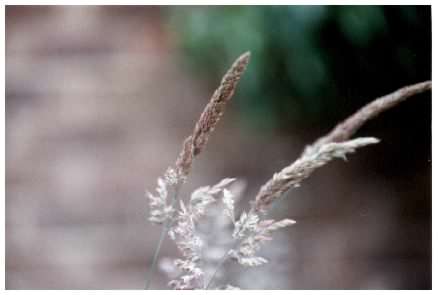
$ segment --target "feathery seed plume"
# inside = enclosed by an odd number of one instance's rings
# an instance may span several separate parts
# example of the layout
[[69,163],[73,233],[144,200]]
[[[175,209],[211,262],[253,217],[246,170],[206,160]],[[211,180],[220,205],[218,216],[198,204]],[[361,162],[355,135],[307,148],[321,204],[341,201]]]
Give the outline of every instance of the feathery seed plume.
[[246,68],[249,62],[250,52],[246,52],[237,59],[223,77],[219,86],[214,93],[206,106],[194,128],[193,133],[184,140],[182,149],[176,161],[175,166],[168,168],[163,179],[159,179],[157,191],[157,196],[151,193],[147,193],[150,203],[150,208],[151,216],[149,219],[152,223],[162,224],[171,217],[174,211],[173,205],[180,185],[185,182],[185,180],[190,171],[194,157],[198,155],[206,146],[208,138],[215,128],[223,113],[227,102],[232,98],[238,83]]
[[353,153],[356,149],[371,144],[379,143],[379,140],[370,136],[369,138],[361,138],[339,143],[328,143],[323,145],[313,153],[305,154],[290,165],[286,167],[279,172],[274,174],[273,178],[266,183],[260,190],[256,197],[253,207],[256,212],[263,212],[272,204],[274,200],[278,198],[285,192],[294,186],[298,186],[302,181],[310,176],[312,172],[336,158],[341,158],[345,159],[346,154]]
[[408,98],[431,89],[431,81],[426,81],[401,88],[394,92],[374,100],[363,107],[351,116],[339,124],[327,135],[320,138],[311,145],[307,146],[299,159],[292,164],[273,176],[259,191],[253,204],[253,209],[257,212],[265,211],[273,201],[279,197],[293,186],[299,186],[301,181],[308,177],[315,169],[324,165],[334,158],[344,158],[347,153],[353,152],[356,148],[379,142],[374,138],[359,138],[355,140],[347,141],[364,123]]
[[223,77],[221,83],[212,96],[209,103],[207,104],[194,128],[193,133],[184,141],[183,148],[177,160],[176,166],[183,176],[189,173],[192,164],[193,158],[199,154],[204,148],[210,135],[213,131],[224,112],[226,104],[230,100],[234,93],[238,83],[249,62],[250,52],[246,52],[237,59]]
[[307,147],[304,152],[309,154],[313,152],[313,150],[318,148],[325,143],[334,142],[339,142],[347,140],[362,126],[368,121],[376,117],[383,112],[393,107],[412,96],[426,91],[431,89],[432,85],[431,81],[422,82],[403,87],[391,93],[376,99],[364,106],[345,120],[334,127],[332,131],[325,136],[321,137],[313,144]]

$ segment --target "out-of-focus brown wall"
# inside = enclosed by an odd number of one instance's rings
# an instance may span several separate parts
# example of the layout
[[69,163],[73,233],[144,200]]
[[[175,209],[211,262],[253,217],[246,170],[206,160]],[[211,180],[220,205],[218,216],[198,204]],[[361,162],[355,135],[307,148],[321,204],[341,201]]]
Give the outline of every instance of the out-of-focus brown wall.
[[[11,289],[82,289],[143,288],[146,273],[160,229],[146,222],[147,206],[144,189],[153,190],[157,178],[176,157],[183,139],[189,132],[212,91],[193,79],[178,61],[171,34],[166,28],[162,7],[23,7],[7,6],[6,14],[6,288]],[[404,216],[393,201],[413,193],[401,191],[393,179],[383,179],[373,173],[367,153],[374,153],[373,161],[385,161],[385,157],[370,147],[352,156],[348,163],[337,162],[319,172],[274,210],[277,216],[293,216],[299,223],[280,240],[288,251],[279,261],[284,263],[282,286],[268,280],[250,285],[255,272],[241,278],[242,287],[296,288],[427,288],[430,284],[430,212]],[[226,176],[246,178],[248,182],[248,200],[268,177],[298,156],[305,143],[298,136],[291,145],[290,134],[249,134],[239,126],[239,115],[231,105],[205,152],[196,163],[186,191],[199,185],[211,184]],[[430,199],[430,173],[422,171],[412,179],[412,190]],[[153,287],[164,288],[167,280],[162,274],[156,274]],[[163,250],[163,256],[176,256],[175,247],[167,241]],[[371,171],[363,171],[365,165]]]
[[9,7],[7,9],[7,108],[6,123],[7,177],[6,218],[7,288],[142,288],[156,228],[148,225],[146,221],[147,202],[143,192],[147,185],[152,190],[156,178],[172,159],[180,146],[178,134],[189,129],[180,120],[184,112],[193,119],[198,110],[190,98],[199,96],[195,85],[174,65],[160,17],[160,8],[86,7]]

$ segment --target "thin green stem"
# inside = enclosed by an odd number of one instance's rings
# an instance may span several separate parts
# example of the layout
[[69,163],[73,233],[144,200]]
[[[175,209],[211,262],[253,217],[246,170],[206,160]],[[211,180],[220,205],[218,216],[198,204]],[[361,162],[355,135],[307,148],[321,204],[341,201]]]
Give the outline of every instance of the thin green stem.
[[215,270],[208,282],[205,288],[207,290],[208,290],[220,268],[221,268],[227,259],[228,257],[228,250],[222,257]]
[[225,253],[221,258],[217,265],[213,274],[210,278],[205,288],[206,289],[208,289],[212,283],[219,270],[223,265],[229,257],[229,252],[234,249],[238,247],[236,246],[239,246],[240,241],[235,241],[233,244]]
[[149,289],[150,284],[152,280],[154,272],[158,259],[159,254],[167,231],[168,229],[168,221],[166,221],[166,223],[162,228],[159,240],[156,248],[154,253],[153,260],[151,266],[148,271],[145,288],[146,290]]
[[[166,221],[162,228],[159,240],[157,246],[155,250],[153,259],[150,267],[147,273],[146,280],[145,290],[148,290],[152,280],[158,260],[159,254],[161,250],[166,234],[170,228],[171,220],[170,218],[166,220]],[[172,200],[171,207],[174,208],[178,197],[180,187],[180,183],[175,187],[174,194]]]
[[[221,268],[228,258],[229,256],[229,252],[234,249],[240,247],[241,240],[237,240],[225,253],[220,260],[213,274],[209,280],[205,288],[206,289],[208,289],[211,285],[220,268]],[[249,214],[252,214],[253,213],[255,209],[253,208],[251,208],[249,212]],[[239,235],[240,231],[236,234]]]

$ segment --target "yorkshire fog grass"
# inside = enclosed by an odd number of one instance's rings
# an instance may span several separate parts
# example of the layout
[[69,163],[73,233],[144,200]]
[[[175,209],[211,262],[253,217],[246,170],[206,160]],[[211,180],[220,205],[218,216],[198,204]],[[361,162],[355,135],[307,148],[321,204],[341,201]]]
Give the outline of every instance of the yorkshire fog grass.
[[[175,289],[237,289],[229,284],[219,285],[214,282],[226,261],[231,260],[245,267],[254,267],[268,263],[268,259],[257,254],[261,246],[271,240],[275,231],[295,224],[295,220],[287,219],[277,221],[265,218],[272,204],[292,188],[297,187],[317,169],[338,158],[344,159],[359,148],[378,143],[378,138],[367,137],[351,139],[355,132],[366,122],[408,98],[431,89],[431,80],[404,87],[394,92],[379,98],[366,105],[344,121],[337,125],[331,132],[315,141],[312,145],[307,146],[299,158],[277,173],[262,186],[250,205],[250,210],[236,216],[234,205],[241,193],[232,189],[235,179],[227,178],[212,186],[201,187],[193,192],[188,200],[184,200],[179,197],[179,189],[186,181],[195,158],[205,149],[209,137],[216,127],[236,89],[237,85],[249,62],[250,53],[246,52],[238,58],[224,76],[220,84],[195,125],[193,132],[185,139],[180,153],[175,164],[167,169],[163,177],[158,178],[158,185],[155,193],[148,193],[150,208],[150,222],[162,225],[162,233],[156,249],[152,264],[148,271],[146,289],[149,288],[158,261],[160,249],[166,233],[177,246],[182,256],[174,261],[176,276],[168,285]],[[229,240],[225,245],[220,245],[223,255],[215,261],[210,261],[205,254],[210,246],[205,235],[202,231],[202,225],[207,225],[210,219],[222,220],[223,228]],[[233,229],[227,232],[228,226]]]

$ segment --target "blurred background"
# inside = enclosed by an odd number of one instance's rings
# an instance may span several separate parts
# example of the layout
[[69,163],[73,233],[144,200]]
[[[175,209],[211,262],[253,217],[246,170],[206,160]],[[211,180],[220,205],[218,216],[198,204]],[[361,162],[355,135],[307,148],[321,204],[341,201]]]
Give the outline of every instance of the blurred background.
[[[236,177],[247,181],[247,190],[240,208],[245,208],[260,186],[276,172],[296,159],[305,146],[327,132],[338,122],[369,101],[405,85],[431,79],[431,6],[258,6],[249,7],[49,6],[6,6],[6,288],[11,289],[142,289],[160,229],[147,222],[148,206],[143,191],[155,189],[156,180],[176,158],[183,140],[190,132],[224,72],[241,53],[251,50],[252,59],[235,95],[204,153],[197,160],[184,193],[201,185],[213,184],[225,177]],[[379,137],[383,142],[350,156],[348,162],[336,161],[318,171],[274,208],[272,217],[297,219],[297,224],[274,237],[277,242],[266,246],[265,256],[272,261],[267,266],[234,275],[232,284],[254,289],[431,289],[431,96],[430,92],[412,98],[365,125],[356,135]],[[159,271],[151,288],[166,288],[167,277]],[[177,251],[168,240],[162,251],[163,257],[176,257]]]

